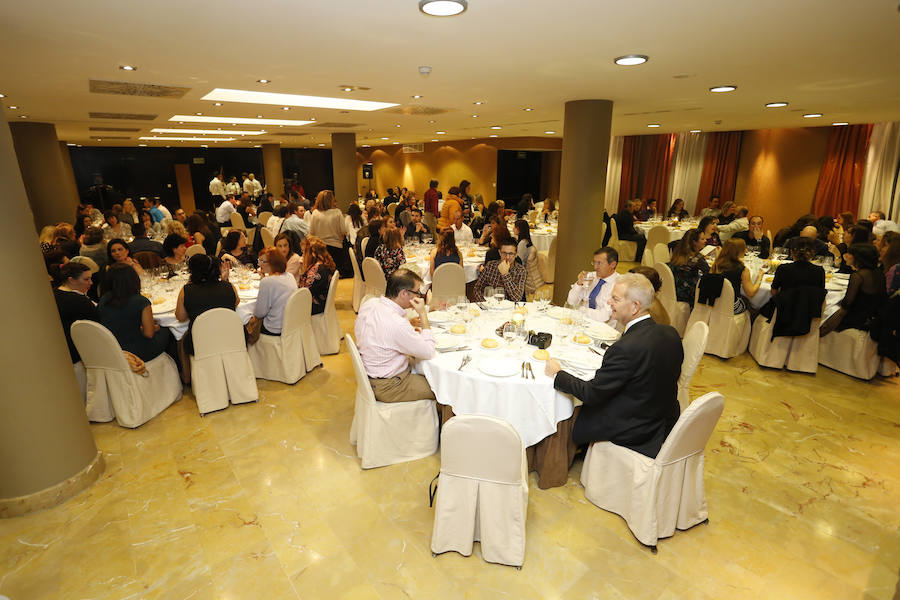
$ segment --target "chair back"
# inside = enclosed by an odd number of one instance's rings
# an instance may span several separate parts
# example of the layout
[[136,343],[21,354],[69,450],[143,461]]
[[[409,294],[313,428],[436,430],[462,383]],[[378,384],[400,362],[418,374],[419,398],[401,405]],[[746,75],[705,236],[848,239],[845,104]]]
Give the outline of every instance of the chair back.
[[693,455],[702,453],[723,411],[724,403],[723,396],[717,392],[710,392],[695,400],[681,415],[664,442],[655,462],[662,465],[678,461]]
[[619,237],[617,223],[615,218],[616,217],[612,216],[609,221],[610,238],[609,239],[607,245],[613,247],[620,242]]
[[368,244],[370,237],[366,237],[361,241],[360,245],[363,255],[365,255],[366,248]]
[[667,228],[663,225],[656,225],[651,227],[647,234],[647,238],[646,248],[654,248],[658,244],[668,245],[669,239],[669,233]]
[[384,272],[379,262],[371,257],[366,257],[363,261],[362,266],[363,274],[368,292],[378,296],[384,295],[386,288],[386,280]]
[[410,223],[411,219],[411,214],[410,210],[404,210],[400,215],[399,219],[400,223],[404,228]]
[[328,293],[326,297],[325,309],[325,313],[334,313],[336,319],[336,305],[335,305],[337,289],[340,276],[339,271],[335,270],[331,278],[331,280]]
[[735,290],[730,281],[726,278],[723,283],[722,291],[719,297],[715,302],[713,307],[711,316],[715,315],[723,319],[731,319],[734,315]]
[[374,394],[357,347],[350,334],[346,334],[345,337],[346,344],[349,351],[357,384],[357,398],[361,398],[366,405],[374,406],[375,400]]
[[654,266],[661,279],[662,284],[658,295],[662,304],[667,307],[674,306],[677,301],[674,278],[674,276],[670,268],[666,263],[658,261]]
[[154,252],[148,251],[134,253],[133,259],[144,269],[158,268],[163,263],[162,258]]
[[538,215],[538,211],[533,209],[534,210],[530,210],[527,214],[527,220],[529,224],[533,225],[537,222],[536,221]]
[[523,444],[516,430],[507,422],[497,418],[481,415],[459,415],[453,417],[443,425],[441,436],[441,473],[445,474],[506,484],[518,484],[522,482],[523,472]]
[[70,259],[70,262],[83,264],[89,268],[92,274],[99,272],[99,267],[95,261],[89,257],[85,256],[78,255]]
[[445,263],[436,268],[432,280],[432,297],[434,301],[444,300],[466,296],[466,279],[463,267],[455,263]]
[[387,205],[387,211],[390,216],[395,218],[396,211],[398,204],[399,203],[393,202]]
[[197,244],[195,243],[186,250],[185,256],[185,260],[186,260],[197,254],[205,254],[205,250],[202,244]]
[[678,395],[682,412],[690,404],[689,385],[693,375],[705,351],[710,328],[703,322],[695,322],[686,333],[682,341],[684,357],[678,382]]
[[72,324],[70,331],[72,339],[80,355],[86,369],[104,369],[116,371],[129,371],[130,368],[118,342],[112,333],[105,327],[93,321],[79,320]]
[[653,259],[654,263],[668,263],[671,258],[671,254],[667,244],[663,243],[656,245],[653,249]]
[[312,302],[311,294],[308,288],[300,288],[289,297],[284,312],[282,330],[282,338],[296,331],[300,331],[304,327],[310,327]]
[[242,217],[239,213],[235,212],[230,215],[231,227],[232,229],[245,230],[245,225]]
[[260,225],[264,227],[267,225],[268,221],[274,214],[270,211],[264,211],[258,215],[258,221]]
[[203,313],[195,319],[192,330],[194,349],[194,358],[198,360],[207,357],[233,352],[246,351],[243,325],[241,319],[234,310],[223,308],[214,308]]
[[264,248],[274,247],[274,236],[270,230],[264,227],[259,229]]

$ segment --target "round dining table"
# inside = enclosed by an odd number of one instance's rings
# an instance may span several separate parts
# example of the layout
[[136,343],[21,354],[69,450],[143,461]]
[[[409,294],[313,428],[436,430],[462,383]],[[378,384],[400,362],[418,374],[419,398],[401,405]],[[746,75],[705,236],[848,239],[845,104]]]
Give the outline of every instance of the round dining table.
[[669,236],[669,242],[680,240],[684,236],[686,232],[697,226],[697,222],[692,220],[681,221],[674,225],[667,222],[657,220],[655,221],[647,221],[635,223],[635,229],[647,237],[650,231],[653,227],[663,225],[666,229]]
[[[435,247],[434,243],[427,243],[409,242],[404,245],[404,252],[406,256],[407,266],[413,265],[426,284],[430,284],[432,280],[430,272],[430,256]],[[487,248],[475,244],[463,243],[458,246],[463,258],[463,266],[467,284],[476,281],[478,277],[478,267],[484,264]]]

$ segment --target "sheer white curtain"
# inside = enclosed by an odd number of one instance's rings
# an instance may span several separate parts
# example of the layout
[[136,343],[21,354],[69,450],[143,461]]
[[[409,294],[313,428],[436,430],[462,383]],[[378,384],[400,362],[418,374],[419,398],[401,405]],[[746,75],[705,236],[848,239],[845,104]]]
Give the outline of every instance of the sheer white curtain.
[[900,222],[900,183],[894,191],[894,183],[900,157],[900,122],[874,123],[870,139],[865,169],[862,181],[858,214],[859,218],[864,219],[874,210],[884,211],[889,219]]
[[696,204],[705,156],[708,138],[707,133],[678,133],[676,140],[676,146],[673,164],[669,199],[665,208],[667,212],[676,198],[683,198],[686,211],[693,216]]
[[608,214],[612,215],[618,213],[618,200],[621,182],[622,158],[624,136],[616,136],[611,139],[610,145],[606,183],[605,200],[605,208]]

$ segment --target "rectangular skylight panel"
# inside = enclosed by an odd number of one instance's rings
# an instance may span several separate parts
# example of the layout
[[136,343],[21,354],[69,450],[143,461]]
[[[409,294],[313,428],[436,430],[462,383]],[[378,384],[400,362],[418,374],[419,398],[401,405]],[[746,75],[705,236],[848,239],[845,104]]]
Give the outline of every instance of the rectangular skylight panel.
[[178,134],[199,134],[222,135],[260,135],[267,132],[264,130],[217,130],[195,129],[176,129],[154,128],[150,130],[153,133]]
[[212,101],[301,107],[364,111],[373,111],[398,106],[396,103],[391,103],[357,100],[346,98],[338,98],[276,93],[217,88],[206,95],[201,99]]
[[266,125],[300,126],[309,124],[315,121],[301,120],[271,119],[259,118],[227,117],[202,116],[188,115],[175,115],[168,120],[172,122],[205,123],[220,123],[261,126]]

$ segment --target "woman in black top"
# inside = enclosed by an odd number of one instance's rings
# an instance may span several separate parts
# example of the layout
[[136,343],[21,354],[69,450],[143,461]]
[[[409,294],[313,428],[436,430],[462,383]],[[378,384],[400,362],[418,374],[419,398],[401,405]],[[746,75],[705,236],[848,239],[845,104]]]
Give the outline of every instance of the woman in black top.
[[82,360],[72,340],[70,330],[72,324],[78,320],[89,320],[99,322],[100,317],[94,304],[86,295],[92,284],[90,268],[83,264],[70,262],[52,269],[54,282],[57,286],[54,290],[54,295],[62,324],[67,344],[73,364]]
[[222,247],[219,256],[223,261],[229,261],[246,265],[256,269],[257,264],[257,260],[251,249],[247,245],[247,239],[243,231],[232,230],[228,234],[222,241]]
[[759,289],[763,274],[763,270],[759,270],[755,279],[751,277],[749,270],[742,261],[746,251],[746,245],[743,240],[731,238],[725,242],[719,255],[711,268],[712,273],[722,274],[731,283],[734,290],[734,314],[744,313],[750,306],[749,298],[753,297]]
[[152,360],[164,352],[171,339],[171,332],[166,328],[160,328],[154,320],[150,301],[140,293],[140,279],[137,273],[129,264],[115,263],[109,267],[106,278],[106,291],[100,300],[98,308],[101,323],[113,333],[123,350],[134,354],[146,362]]
[[192,328],[194,320],[202,313],[215,308],[235,309],[239,302],[237,292],[233,285],[228,282],[228,265],[216,258],[201,253],[191,257],[188,262],[188,269],[190,273],[190,279],[179,294],[175,311],[176,318],[180,321],[189,321],[189,327],[184,339],[184,348],[188,354],[193,355]]
[[174,233],[168,235],[163,242],[163,261],[162,266],[168,269],[168,276],[171,277],[177,274],[178,271],[184,267],[184,259],[186,252],[186,244],[187,240],[179,234]]
[[186,220],[185,225],[187,230],[193,238],[195,243],[202,245],[206,254],[211,256],[215,254],[217,240],[213,231],[201,214],[195,213]]
[[845,261],[854,271],[850,278],[846,294],[841,301],[839,310],[824,322],[820,329],[820,335],[824,336],[833,331],[841,331],[852,328],[869,331],[873,320],[886,298],[886,287],[883,272],[877,268],[878,254],[874,246],[870,244],[852,244],[844,257]]
[[684,205],[683,199],[679,198],[674,201],[667,214],[667,218],[678,218],[679,220],[684,219],[689,217],[689,213],[685,210]]

